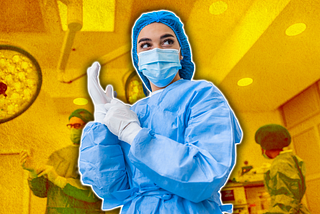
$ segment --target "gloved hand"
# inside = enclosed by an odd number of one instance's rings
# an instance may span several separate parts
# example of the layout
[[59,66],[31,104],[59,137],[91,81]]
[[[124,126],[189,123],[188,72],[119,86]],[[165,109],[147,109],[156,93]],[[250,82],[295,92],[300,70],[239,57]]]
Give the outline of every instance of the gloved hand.
[[124,103],[117,99],[112,99],[110,103],[105,104],[105,108],[107,109],[106,117],[105,115],[104,122],[108,128],[113,134],[118,136],[119,140],[129,143],[131,146],[131,144],[135,137],[141,129],[139,120],[135,112],[131,111],[129,106],[124,104]]
[[31,177],[37,177],[37,166],[33,159],[33,157],[26,151],[24,150],[20,152],[20,158],[19,162],[23,169],[28,170],[30,173]]
[[67,182],[65,177],[59,176],[53,167],[49,165],[45,165],[41,170],[42,172],[38,175],[39,177],[44,176],[50,181],[54,184],[60,187],[60,188],[64,188]]
[[108,85],[105,92],[102,88],[99,81],[99,75],[101,66],[100,66],[99,62],[94,62],[91,67],[87,68],[88,91],[94,105],[94,115],[95,121],[103,123],[103,118],[105,117],[106,111],[104,104],[109,103],[110,103],[112,98],[113,98],[113,90],[111,85]]

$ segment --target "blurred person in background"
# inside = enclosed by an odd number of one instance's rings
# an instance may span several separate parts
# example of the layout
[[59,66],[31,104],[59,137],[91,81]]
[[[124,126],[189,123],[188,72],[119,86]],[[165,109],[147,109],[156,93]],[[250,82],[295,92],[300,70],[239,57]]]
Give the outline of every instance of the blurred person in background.
[[49,158],[45,166],[39,166],[26,151],[22,151],[20,155],[20,163],[23,169],[28,170],[30,173],[28,181],[29,186],[34,195],[43,198],[47,197],[47,204],[46,213],[50,214],[57,213],[65,213],[70,214],[77,213],[106,213],[101,210],[101,201],[92,191],[90,187],[83,186],[80,181],[80,177],[78,171],[78,158],[79,148],[82,130],[87,122],[93,120],[93,115],[85,109],[76,109],[69,117],[69,124],[66,125],[70,130],[70,140],[72,141],[72,145],[63,148],[52,153]]
[[274,159],[269,169],[265,174],[264,179],[266,188],[271,198],[271,203],[267,214],[275,213],[306,214],[310,213],[306,206],[304,206],[301,202],[306,190],[305,176],[306,172],[305,164],[302,159],[297,156],[290,150],[283,151],[283,148],[289,146],[291,142],[291,138],[290,134],[286,128],[280,125],[274,124],[269,124],[259,128],[255,135],[255,141],[261,146],[262,154],[266,159]]

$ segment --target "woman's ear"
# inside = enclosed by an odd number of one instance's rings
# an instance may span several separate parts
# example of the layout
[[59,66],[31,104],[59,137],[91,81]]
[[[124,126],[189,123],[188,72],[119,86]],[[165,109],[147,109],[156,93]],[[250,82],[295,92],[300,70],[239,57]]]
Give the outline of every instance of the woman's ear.
[[183,58],[182,54],[181,56],[180,54],[180,60],[184,59]]

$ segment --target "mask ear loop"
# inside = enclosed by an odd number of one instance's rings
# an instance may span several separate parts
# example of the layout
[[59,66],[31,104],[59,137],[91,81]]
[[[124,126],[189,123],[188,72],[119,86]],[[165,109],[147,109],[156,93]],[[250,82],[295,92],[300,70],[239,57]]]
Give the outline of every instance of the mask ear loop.
[[180,46],[178,54],[179,52],[180,55],[180,62],[183,58],[183,57],[181,53],[181,48]]
[[[183,60],[183,57],[181,53],[181,46],[179,49],[179,52],[178,52],[180,56],[180,63],[181,65],[181,61]],[[180,72],[178,71],[180,78],[180,79],[184,79],[180,76]]]

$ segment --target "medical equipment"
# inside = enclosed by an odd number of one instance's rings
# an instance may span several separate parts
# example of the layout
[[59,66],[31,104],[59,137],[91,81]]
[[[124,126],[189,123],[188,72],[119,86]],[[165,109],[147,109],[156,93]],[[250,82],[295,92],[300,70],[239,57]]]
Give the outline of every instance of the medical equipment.
[[13,119],[21,114],[29,108],[35,100],[39,94],[42,82],[42,75],[40,67],[38,63],[34,57],[26,51],[20,48],[14,46],[8,45],[0,45],[0,123],[2,123]]

